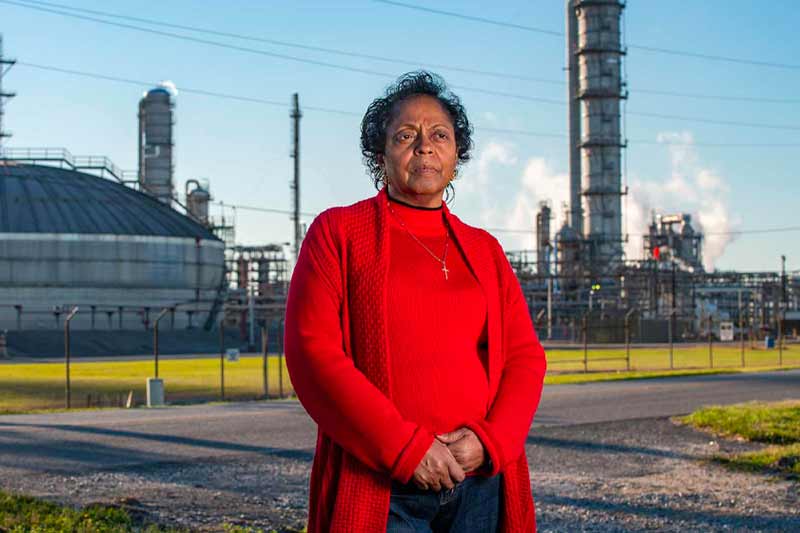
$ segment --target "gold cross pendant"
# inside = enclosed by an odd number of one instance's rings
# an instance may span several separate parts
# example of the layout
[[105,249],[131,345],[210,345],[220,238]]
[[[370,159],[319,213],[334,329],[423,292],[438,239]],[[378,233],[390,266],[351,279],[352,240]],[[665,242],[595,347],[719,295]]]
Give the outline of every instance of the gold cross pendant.
[[444,272],[445,278],[447,280],[448,280],[448,276],[449,270],[444,262],[443,263],[442,271]]

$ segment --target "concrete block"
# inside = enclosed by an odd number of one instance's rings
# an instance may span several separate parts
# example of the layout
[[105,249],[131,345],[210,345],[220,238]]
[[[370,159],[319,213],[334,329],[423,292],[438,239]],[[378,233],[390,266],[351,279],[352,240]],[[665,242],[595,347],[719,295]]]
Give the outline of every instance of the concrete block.
[[164,384],[163,379],[157,378],[147,378],[147,407],[156,407],[165,405]]

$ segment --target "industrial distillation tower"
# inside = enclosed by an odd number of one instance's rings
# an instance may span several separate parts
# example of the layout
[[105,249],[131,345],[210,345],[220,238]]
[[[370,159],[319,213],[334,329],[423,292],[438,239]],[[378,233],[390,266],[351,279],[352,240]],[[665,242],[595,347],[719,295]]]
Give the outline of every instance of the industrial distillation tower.
[[568,96],[570,143],[570,208],[568,222],[578,239],[583,241],[581,259],[592,276],[608,276],[621,264],[623,255],[622,244],[622,150],[625,146],[621,125],[621,101],[627,97],[621,60],[625,53],[621,40],[621,17],[625,2],[618,0],[567,0],[567,15]]
[[174,147],[173,136],[174,120],[173,116],[174,100],[169,86],[165,83],[146,92],[139,102],[139,152],[138,157],[139,163],[138,180],[140,187],[163,203],[170,205],[175,198],[173,177],[174,171],[173,155]]

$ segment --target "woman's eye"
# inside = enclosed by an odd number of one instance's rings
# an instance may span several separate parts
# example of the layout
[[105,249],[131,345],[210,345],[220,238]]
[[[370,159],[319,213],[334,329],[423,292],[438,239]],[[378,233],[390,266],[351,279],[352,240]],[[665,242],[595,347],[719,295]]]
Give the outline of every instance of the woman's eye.
[[449,138],[449,134],[447,132],[443,131],[439,131],[435,133],[435,138],[442,140],[448,139]]
[[409,140],[413,138],[413,134],[408,132],[402,132],[404,133],[400,133],[396,136],[397,140],[401,141],[405,141]]

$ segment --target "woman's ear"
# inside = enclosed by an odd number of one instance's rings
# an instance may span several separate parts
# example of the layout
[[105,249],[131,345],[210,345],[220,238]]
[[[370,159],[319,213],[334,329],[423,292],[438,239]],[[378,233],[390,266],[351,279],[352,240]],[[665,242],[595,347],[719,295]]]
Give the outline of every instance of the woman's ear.
[[380,153],[379,153],[375,155],[379,166],[385,169],[385,161],[384,154]]

